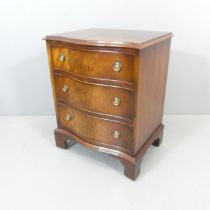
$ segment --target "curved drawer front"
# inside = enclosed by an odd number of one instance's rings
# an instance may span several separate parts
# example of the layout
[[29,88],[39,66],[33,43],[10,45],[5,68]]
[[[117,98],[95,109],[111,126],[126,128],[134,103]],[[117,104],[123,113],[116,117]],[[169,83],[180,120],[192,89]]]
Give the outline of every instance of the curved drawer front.
[[72,105],[88,111],[99,113],[127,118],[132,118],[133,112],[133,92],[128,90],[114,87],[99,85],[89,83],[71,78],[62,75],[58,75],[54,75],[55,86],[56,98],[63,101],[64,103]]
[[68,130],[79,137],[85,140],[93,141],[100,144],[107,146],[117,147],[122,148],[129,151],[131,150],[132,128],[124,124],[113,122],[115,121],[110,121],[106,119],[99,118],[95,118],[89,115],[83,113],[69,106],[62,105],[58,105],[58,119],[59,127]]
[[73,49],[62,47],[52,46],[52,58],[53,68],[62,69],[66,71],[88,77],[122,81],[131,82],[133,81],[133,56],[128,54],[117,53],[94,51],[85,51]]

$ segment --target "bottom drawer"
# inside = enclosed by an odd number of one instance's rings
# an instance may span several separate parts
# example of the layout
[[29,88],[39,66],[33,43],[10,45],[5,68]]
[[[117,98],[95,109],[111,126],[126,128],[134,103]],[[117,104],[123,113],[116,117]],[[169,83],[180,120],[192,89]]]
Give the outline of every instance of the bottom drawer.
[[125,124],[121,123],[102,118],[95,117],[79,111],[69,106],[65,105],[60,105],[59,103],[57,111],[58,127],[62,128],[69,131],[73,134],[81,138],[86,141],[93,141],[99,144],[110,147],[120,148],[129,152],[131,151],[132,129],[133,128]]

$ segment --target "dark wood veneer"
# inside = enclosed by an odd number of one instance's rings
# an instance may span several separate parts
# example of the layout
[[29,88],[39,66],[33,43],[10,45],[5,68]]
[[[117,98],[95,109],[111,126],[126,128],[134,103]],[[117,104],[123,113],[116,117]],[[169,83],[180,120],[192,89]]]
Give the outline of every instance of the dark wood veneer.
[[[95,78],[100,78],[116,80],[121,81],[132,82],[133,78],[133,72],[132,74],[133,66],[133,56],[120,53],[102,52],[100,50],[96,51],[83,51],[75,49],[68,48],[65,46],[63,47],[53,46],[51,47],[52,53],[52,62],[53,68],[59,69],[63,69],[65,71],[84,76]],[[122,65],[122,69],[118,72],[113,71],[112,67],[114,62],[120,60]],[[59,56],[60,52],[64,54],[65,58],[64,62],[59,62]]]
[[[54,76],[56,96],[58,100],[64,101],[68,104],[73,104],[76,106],[87,109],[94,112],[119,116],[127,118],[133,118],[133,91],[123,90],[118,88],[114,88],[109,86],[103,86],[91,84],[87,84],[83,81],[75,80],[74,78],[66,77],[62,75],[58,76],[56,75]],[[118,106],[113,106],[112,103],[115,97],[119,97],[121,101]],[[67,85],[69,89],[66,93],[62,90],[64,85]]]
[[76,80],[82,81],[87,83],[89,84],[93,84],[102,86],[106,86],[118,88],[122,88],[133,91],[134,89],[134,84],[130,82],[121,81],[109,79],[101,78],[94,78],[80,75],[70,72],[63,71],[62,69],[55,69],[54,67],[53,72],[54,75],[63,76],[61,75],[73,78]]
[[149,46],[154,45],[158,43],[167,39],[169,39],[173,36],[172,33],[159,32],[153,31],[140,31],[130,30],[108,29],[87,29],[85,30],[81,30],[70,32],[59,34],[47,36],[45,39],[51,41],[55,41],[74,44],[81,45],[104,47],[117,47],[122,48],[141,49],[145,48]]
[[[58,108],[58,127],[61,128],[65,129],[84,139],[88,139],[90,141],[95,141],[105,144],[103,145],[108,145],[111,147],[116,147],[122,148],[132,153],[131,148],[132,131],[132,127],[125,125],[127,124],[119,123],[118,122],[105,118],[101,118],[93,116],[90,115],[86,113],[82,113],[79,111],[69,106],[59,105]],[[113,135],[114,130],[117,130],[121,132],[120,138],[118,139],[113,138],[112,133]],[[64,118],[67,114],[71,114],[72,119],[68,121]]]
[[[88,148],[107,153],[119,159],[124,166],[124,171],[125,175],[134,180],[139,175],[141,162],[146,151],[150,145],[159,146],[162,140],[164,127],[162,121],[168,65],[171,37],[172,33],[137,31],[93,29],[79,31],[46,37],[53,93],[57,118],[58,127],[55,131],[56,146],[63,148],[67,148],[78,142]],[[113,70],[113,63],[116,61],[120,62],[122,68],[117,72]],[[120,98],[120,106],[115,106],[111,103],[114,97]],[[60,53],[65,54],[65,58],[62,62],[59,58]],[[70,88],[66,92],[62,90],[65,84]]]

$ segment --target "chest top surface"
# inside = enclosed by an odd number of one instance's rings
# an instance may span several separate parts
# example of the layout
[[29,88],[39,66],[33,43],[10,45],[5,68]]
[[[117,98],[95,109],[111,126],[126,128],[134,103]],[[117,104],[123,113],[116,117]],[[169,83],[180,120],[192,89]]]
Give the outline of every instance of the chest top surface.
[[71,43],[75,44],[95,46],[100,46],[121,47],[139,49],[141,49],[169,38],[173,36],[172,33],[163,32],[147,31],[124,30],[116,29],[97,29],[93,28],[91,29],[79,30],[71,32],[62,33],[60,34],[50,35],[45,37],[46,40],[59,41]]

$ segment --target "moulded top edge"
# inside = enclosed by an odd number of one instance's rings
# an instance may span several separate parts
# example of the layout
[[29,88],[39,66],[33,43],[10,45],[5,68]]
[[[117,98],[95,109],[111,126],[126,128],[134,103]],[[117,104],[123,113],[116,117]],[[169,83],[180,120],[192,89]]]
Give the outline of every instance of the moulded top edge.
[[95,46],[120,47],[137,49],[141,49],[157,43],[171,38],[174,34],[165,32],[143,31],[125,30],[113,29],[84,29],[86,30],[81,30],[70,32],[59,34],[46,36],[44,39],[45,40],[59,41],[71,43],[75,44]]

